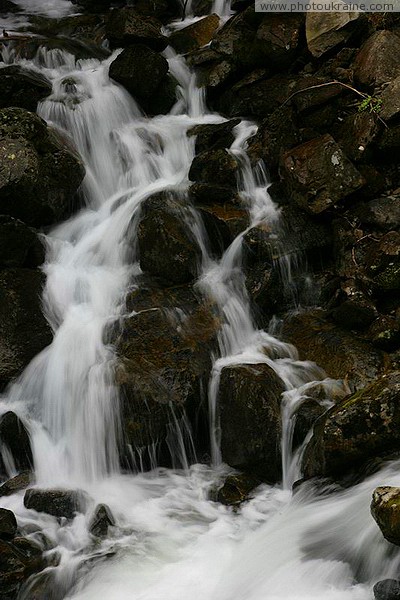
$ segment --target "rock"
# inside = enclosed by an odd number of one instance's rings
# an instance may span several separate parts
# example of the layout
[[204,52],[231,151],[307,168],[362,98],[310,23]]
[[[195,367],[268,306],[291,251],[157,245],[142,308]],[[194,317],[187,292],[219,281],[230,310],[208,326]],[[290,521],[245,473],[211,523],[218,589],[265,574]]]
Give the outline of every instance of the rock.
[[9,13],[17,12],[21,10],[20,7],[10,0],[1,0],[0,5],[0,14],[4,14],[5,16],[8,12]]
[[108,528],[115,526],[115,520],[112,514],[110,509],[107,505],[103,504],[99,504],[95,509],[94,513],[90,521],[89,528],[90,533],[96,537],[103,538],[107,537],[108,533]]
[[41,294],[44,278],[41,272],[29,269],[9,269],[0,271],[0,384],[5,384],[17,376],[38,353],[52,342],[52,332],[42,312],[41,301]]
[[235,157],[226,150],[222,149],[216,150],[213,149],[203,152],[194,158],[189,171],[189,179],[192,181],[206,183],[215,183],[219,185],[236,188],[236,176],[239,171],[239,166]]
[[168,63],[166,59],[150,48],[144,45],[136,44],[136,45],[125,48],[110,65],[109,73],[111,78],[124,86],[140,104],[144,111],[150,114],[157,114],[156,108],[162,108],[161,112],[167,113],[175,102],[175,94],[171,95],[171,91],[169,85],[170,80],[167,75],[168,71]]
[[182,16],[182,6],[179,0],[135,0],[134,8],[137,13],[146,16],[150,16],[165,24],[169,23],[171,20]]
[[280,405],[281,395],[285,388],[283,382],[271,368],[265,364],[231,365],[222,369],[218,397],[218,404],[220,412],[221,440],[221,450],[223,460],[233,467],[255,475],[265,481],[273,484],[281,479],[281,458],[280,454],[281,424]]
[[372,246],[366,257],[366,264],[367,270],[373,279],[373,283],[378,292],[383,293],[395,291],[400,288],[400,232],[392,231],[384,235],[376,246]]
[[393,544],[400,545],[400,488],[388,486],[379,487],[374,490],[371,505],[371,513],[386,539]]
[[304,441],[311,428],[317,420],[327,409],[316,400],[311,398],[304,401],[297,410],[295,416],[295,424],[293,434],[293,448],[299,447]]
[[213,39],[211,46],[220,56],[233,62],[241,68],[247,71],[261,65],[264,61],[263,57],[258,53],[254,51],[254,41],[258,25],[262,22],[262,15],[255,13],[253,7],[250,8],[234,16],[226,22]]
[[375,600],[400,600],[400,581],[391,579],[386,579],[379,582],[375,584],[373,588],[374,596]]
[[372,88],[389,82],[400,75],[400,38],[393,32],[385,30],[380,30],[372,34],[362,46],[357,55],[353,66],[354,72],[354,78],[356,85],[366,88]]
[[320,267],[326,257],[331,257],[332,253],[332,233],[329,225],[311,215],[306,214],[295,205],[289,204],[282,207],[280,219],[276,227],[281,249],[280,256],[286,256],[290,254],[303,254],[307,257],[308,264]]
[[190,281],[197,277],[201,260],[201,250],[188,224],[192,219],[191,214],[178,197],[167,193],[161,193],[150,197],[143,202],[141,216],[138,228],[138,240],[140,259],[140,266],[143,272],[159,278],[169,285],[185,283]]
[[336,139],[346,155],[351,160],[355,162],[368,160],[372,153],[371,146],[376,139],[380,129],[376,115],[366,112],[360,112],[349,116],[345,118]]
[[86,505],[86,497],[85,493],[79,490],[47,489],[38,489],[30,488],[25,492],[24,501],[24,506],[28,509],[35,510],[38,512],[43,512],[56,517],[65,517],[68,519],[73,519],[77,513],[85,511]]
[[0,268],[27,267],[36,267],[40,265],[44,262],[45,254],[44,246],[38,237],[34,229],[30,228],[21,221],[5,215],[0,215]]
[[397,117],[400,113],[400,101],[399,97],[400,93],[400,76],[392,80],[388,84],[380,95],[380,98],[382,101],[381,111],[380,109],[379,116],[385,121],[389,121]]
[[6,591],[15,592],[10,598],[15,598],[20,584],[26,578],[25,571],[25,566],[23,557],[19,551],[6,541],[0,540],[0,588],[1,592]]
[[33,477],[31,471],[24,471],[16,476],[8,480],[0,486],[0,497],[9,496],[19,492],[26,488],[32,483]]
[[400,320],[399,316],[381,315],[377,320],[373,322],[368,332],[368,336],[376,347],[389,352],[396,350],[400,347]]
[[84,170],[81,162],[65,143],[57,132],[46,126],[45,122],[36,115],[20,108],[9,108],[0,110],[0,213],[20,219],[29,225],[38,226],[45,226],[60,220],[68,214],[72,199],[84,176]]
[[13,512],[4,508],[0,508],[0,540],[11,540],[15,536],[17,529],[17,522],[15,516]]
[[250,494],[252,490],[262,483],[257,478],[241,473],[232,475],[228,475],[224,482],[223,486],[217,491],[216,500],[222,504],[228,506],[237,506],[250,499]]
[[240,204],[240,201],[232,188],[233,187],[204,183],[195,183],[189,187],[189,196],[195,205],[209,205],[217,204],[224,205],[225,203]]
[[353,214],[360,220],[362,224],[385,231],[389,231],[399,228],[400,222],[400,197],[395,195],[375,199],[362,203],[354,209]]
[[373,303],[369,300],[360,292],[354,294],[343,302],[336,308],[332,312],[332,317],[335,322],[344,329],[361,331],[370,326],[377,316],[377,311]]
[[249,225],[249,218],[248,211],[232,203],[226,203],[222,206],[218,205],[206,205],[197,207],[202,218],[206,232],[210,241],[212,251],[218,256],[222,254],[239,234]]
[[393,163],[393,160],[397,160],[400,153],[400,125],[394,125],[389,128],[385,128],[378,142],[379,156],[381,160],[387,160]]
[[222,123],[197,125],[188,130],[188,137],[196,136],[195,151],[196,155],[209,150],[229,149],[235,139],[235,136],[233,132],[234,127],[240,123],[240,119],[233,119]]
[[199,48],[209,43],[212,39],[219,26],[219,18],[217,14],[212,14],[182,29],[180,29],[172,33],[169,39],[170,43],[178,53],[183,54]]
[[106,33],[112,48],[125,47],[134,44],[143,44],[156,51],[162,51],[168,46],[168,39],[161,32],[161,23],[152,17],[142,15],[137,13],[135,8],[127,6],[123,8],[111,11],[106,28]]
[[304,33],[303,34],[304,15],[300,14],[277,14],[271,13],[263,19],[257,30],[252,52],[256,57],[259,53],[263,60],[263,64],[270,64],[274,70],[281,70],[290,66],[298,53],[301,49]]
[[345,198],[364,184],[364,179],[345,155],[333,138],[327,134],[285,152],[282,159],[281,174],[288,193],[299,206],[311,214],[319,214]]
[[399,401],[400,393],[400,372],[393,372],[378,379],[368,386],[341,401],[315,423],[313,437],[307,447],[303,458],[303,472],[306,477],[321,476],[343,477],[347,473],[358,469],[370,459],[400,451],[400,405]]
[[49,80],[44,76],[37,72],[19,65],[10,65],[0,69],[0,86],[2,90],[0,101],[0,108],[13,107],[20,107],[35,112],[37,107],[38,102],[50,94],[52,90],[52,86]]
[[383,367],[383,355],[377,350],[372,348],[367,342],[355,337],[326,320],[323,311],[315,310],[290,315],[285,319],[283,329],[283,336],[285,340],[293,344],[298,349],[301,360],[310,360],[316,362],[332,379],[344,379],[352,390],[356,390],[364,387],[378,377]]
[[361,15],[359,12],[332,12],[330,13],[306,12],[306,36],[308,49],[314,57],[318,58],[328,51],[339,45],[347,42],[355,30]]
[[[24,425],[14,412],[9,411],[0,416],[0,473],[7,473],[8,471],[5,461],[4,449],[10,455],[13,462],[13,467],[19,471],[24,471],[31,470],[33,463],[33,459],[29,433]],[[1,461],[1,454],[3,459]]]

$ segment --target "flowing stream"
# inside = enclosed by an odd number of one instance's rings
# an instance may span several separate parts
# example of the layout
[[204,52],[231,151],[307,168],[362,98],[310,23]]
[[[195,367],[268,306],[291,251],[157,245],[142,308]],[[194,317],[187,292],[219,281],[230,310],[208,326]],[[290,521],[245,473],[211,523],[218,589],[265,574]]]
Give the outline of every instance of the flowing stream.
[[[2,505],[15,511],[20,525],[35,539],[35,526],[50,540],[48,553],[60,553],[60,566],[48,569],[53,589],[79,600],[186,600],[276,600],[371,600],[374,582],[399,573],[399,554],[383,538],[369,512],[372,491],[378,484],[400,485],[399,465],[395,463],[366,481],[348,490],[314,488],[310,482],[293,495],[291,486],[300,476],[300,450],[291,451],[295,411],[313,386],[322,386],[326,393],[324,403],[328,408],[330,395],[342,383],[329,381],[315,364],[299,361],[295,349],[256,327],[251,315],[241,269],[242,231],[218,262],[209,255],[207,237],[196,212],[188,206],[187,220],[202,250],[202,271],[196,286],[217,304],[224,321],[208,391],[210,419],[212,466],[191,463],[183,438],[191,438],[178,422],[173,430],[180,455],[181,469],[155,469],[149,473],[121,474],[117,461],[118,399],[112,376],[114,352],[103,340],[104,328],[124,311],[124,292],[140,273],[134,240],[142,201],[159,190],[187,190],[188,172],[194,153],[194,139],[186,134],[192,125],[224,122],[221,116],[208,112],[203,96],[185,62],[169,48],[164,53],[180,86],[180,95],[170,114],[148,119],[128,93],[109,79],[108,70],[118,51],[104,61],[80,60],[61,50],[42,50],[36,60],[24,61],[4,51],[3,65],[18,61],[44,73],[53,82],[53,93],[38,106],[40,116],[70,134],[84,161],[87,173],[82,188],[86,208],[47,234],[46,283],[43,309],[54,331],[54,343],[36,357],[0,403],[0,413],[11,408],[29,421],[33,444],[37,487],[76,487],[86,491],[90,499],[87,512],[66,523],[23,508],[23,492],[2,500]],[[251,500],[235,510],[210,500],[210,493],[231,470],[220,461],[217,395],[221,370],[225,365],[262,362],[269,364],[287,385],[282,402],[283,432],[283,485],[258,487]],[[250,224],[277,222],[279,215],[268,194],[268,185],[262,167],[252,170],[246,155],[246,141],[257,130],[253,123],[243,122],[235,128],[236,138],[230,149],[242,166],[238,189],[249,208]],[[107,541],[94,544],[87,527],[94,507],[98,502],[109,504],[117,523]],[[57,16],[70,13],[73,7],[65,0],[48,2],[17,0],[22,9]],[[217,0],[213,9],[224,17],[230,14],[229,3]],[[30,586],[20,596],[30,599]]]

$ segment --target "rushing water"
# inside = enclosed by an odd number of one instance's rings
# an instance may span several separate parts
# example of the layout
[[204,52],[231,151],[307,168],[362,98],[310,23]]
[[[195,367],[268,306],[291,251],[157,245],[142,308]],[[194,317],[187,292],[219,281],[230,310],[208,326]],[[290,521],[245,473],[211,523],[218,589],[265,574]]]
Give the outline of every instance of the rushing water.
[[[3,505],[14,510],[23,529],[37,524],[61,557],[59,568],[49,569],[54,589],[64,590],[70,599],[97,600],[102,594],[109,600],[240,600],[370,600],[373,582],[398,573],[399,555],[383,538],[369,513],[370,494],[378,484],[400,485],[397,463],[350,490],[315,489],[309,484],[293,495],[290,487],[298,477],[301,448],[292,454],[293,413],[317,384],[326,390],[325,406],[340,383],[329,381],[315,364],[299,361],[295,349],[257,328],[253,320],[241,270],[242,231],[218,262],[208,254],[207,239],[198,216],[188,205],[187,221],[202,250],[202,272],[196,285],[218,305],[224,324],[219,335],[219,346],[208,391],[213,467],[191,463],[184,438],[191,439],[187,422],[171,424],[170,437],[183,470],[154,469],[151,473],[120,474],[117,453],[118,396],[112,382],[113,349],[103,344],[103,329],[123,311],[124,291],[140,272],[135,251],[135,234],[141,202],[154,192],[169,189],[187,190],[188,172],[194,153],[194,141],[186,131],[195,124],[223,122],[222,117],[208,112],[202,93],[181,57],[166,49],[170,69],[180,85],[179,99],[169,115],[147,119],[127,92],[108,79],[108,68],[117,53],[102,62],[95,60],[77,61],[65,52],[44,50],[28,66],[44,71],[53,84],[52,94],[38,107],[39,115],[69,133],[83,158],[87,172],[82,189],[86,208],[47,235],[45,313],[54,331],[54,343],[33,360],[19,380],[8,390],[0,411],[11,408],[29,420],[33,442],[37,486],[78,486],[90,497],[87,513],[61,525],[52,517],[23,508],[23,492],[2,500]],[[230,470],[220,460],[217,394],[221,369],[228,364],[267,362],[287,385],[282,404],[283,430],[283,485],[259,487],[251,500],[235,511],[210,500],[210,494]],[[249,208],[250,224],[277,222],[279,215],[268,194],[268,186],[262,166],[253,171],[245,153],[247,139],[257,131],[253,123],[243,122],[235,128],[236,138],[230,149],[242,166],[238,189]],[[91,514],[98,501],[109,505],[117,521],[107,541],[94,545],[87,529]],[[50,2],[17,0],[20,7],[57,17],[72,10],[69,1],[57,0]],[[216,0],[213,9],[226,18],[230,4]],[[10,52],[2,57],[8,64],[16,59]],[[20,597],[30,599],[29,585]]]

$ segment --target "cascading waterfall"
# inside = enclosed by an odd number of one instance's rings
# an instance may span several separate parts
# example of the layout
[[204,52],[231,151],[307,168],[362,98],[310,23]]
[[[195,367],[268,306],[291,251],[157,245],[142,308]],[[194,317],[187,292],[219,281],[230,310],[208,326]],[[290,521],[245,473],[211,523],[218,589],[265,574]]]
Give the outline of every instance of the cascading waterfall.
[[[315,385],[326,389],[325,404],[339,383],[328,380],[315,364],[299,361],[295,349],[256,327],[251,314],[241,269],[242,232],[217,262],[210,257],[200,219],[192,208],[188,209],[188,223],[202,250],[202,271],[196,286],[216,303],[223,320],[209,391],[213,466],[192,464],[186,453],[191,444],[188,422],[173,422],[168,440],[184,469],[125,475],[119,472],[117,455],[118,399],[112,382],[113,352],[103,341],[104,328],[122,313],[124,292],[140,272],[136,256],[135,233],[141,204],[149,195],[162,190],[185,190],[188,185],[188,172],[194,153],[194,141],[186,133],[194,124],[223,122],[221,117],[207,112],[203,95],[181,57],[166,49],[170,69],[180,86],[180,96],[170,115],[146,119],[130,95],[107,78],[109,65],[117,53],[104,61],[77,61],[66,52],[41,50],[36,61],[20,61],[43,71],[53,83],[53,93],[39,106],[39,114],[71,135],[84,161],[87,173],[82,190],[86,208],[47,235],[45,313],[54,331],[54,342],[30,364],[22,376],[8,391],[0,410],[12,408],[29,419],[34,448],[37,485],[77,485],[91,497],[87,513],[61,525],[52,517],[24,509],[22,493],[1,500],[17,514],[20,526],[39,526],[60,555],[60,565],[52,571],[54,586],[65,590],[69,599],[94,600],[103,595],[112,600],[186,600],[189,593],[194,600],[357,600],[370,600],[373,582],[397,574],[400,563],[398,552],[391,550],[368,513],[371,492],[378,484],[400,485],[399,464],[394,463],[356,487],[327,494],[306,484],[293,496],[289,488],[299,476],[299,450],[292,454],[293,414]],[[210,492],[229,469],[220,462],[217,399],[220,373],[224,365],[266,363],[282,378],[287,388],[282,404],[283,426],[283,486],[260,486],[253,498],[236,511],[209,500]],[[261,166],[253,171],[245,154],[246,140],[255,133],[255,125],[244,122],[235,128],[236,138],[230,149],[242,166],[238,189],[250,212],[250,227],[262,222],[276,222],[279,216],[267,192],[267,182]],[[109,504],[118,522],[111,536],[94,548],[87,527],[91,511],[97,501]],[[70,10],[70,2],[48,2],[48,10]],[[226,17],[231,7],[217,0],[212,9]],[[20,598],[30,598],[29,585]],[[12,62],[16,57],[3,55],[3,61]],[[45,3],[36,1],[39,12]]]

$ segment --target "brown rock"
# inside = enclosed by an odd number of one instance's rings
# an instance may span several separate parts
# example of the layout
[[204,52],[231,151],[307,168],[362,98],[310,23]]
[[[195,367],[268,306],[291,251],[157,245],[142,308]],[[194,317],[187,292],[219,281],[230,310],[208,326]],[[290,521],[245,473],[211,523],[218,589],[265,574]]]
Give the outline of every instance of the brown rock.
[[326,52],[348,41],[355,29],[360,16],[360,12],[338,12],[328,13],[306,12],[306,36],[308,49],[314,57],[320,57]]
[[165,49],[168,44],[168,38],[162,35],[161,30],[161,23],[152,17],[142,15],[137,13],[135,8],[127,6],[122,8],[111,11],[109,20],[107,21],[106,33],[112,47],[125,47],[134,44],[143,44],[157,51],[161,51]]
[[170,43],[178,53],[184,54],[202,47],[210,42],[218,28],[219,24],[219,18],[217,14],[212,14],[182,29],[175,31],[170,37]]
[[390,542],[396,545],[400,545],[400,488],[389,486],[378,487],[374,490],[371,505],[371,513],[382,532],[383,536]]
[[356,57],[354,64],[354,78],[356,85],[368,88],[379,86],[392,80],[400,75],[400,38],[393,32],[385,30],[381,30],[376,32],[363,44]]

